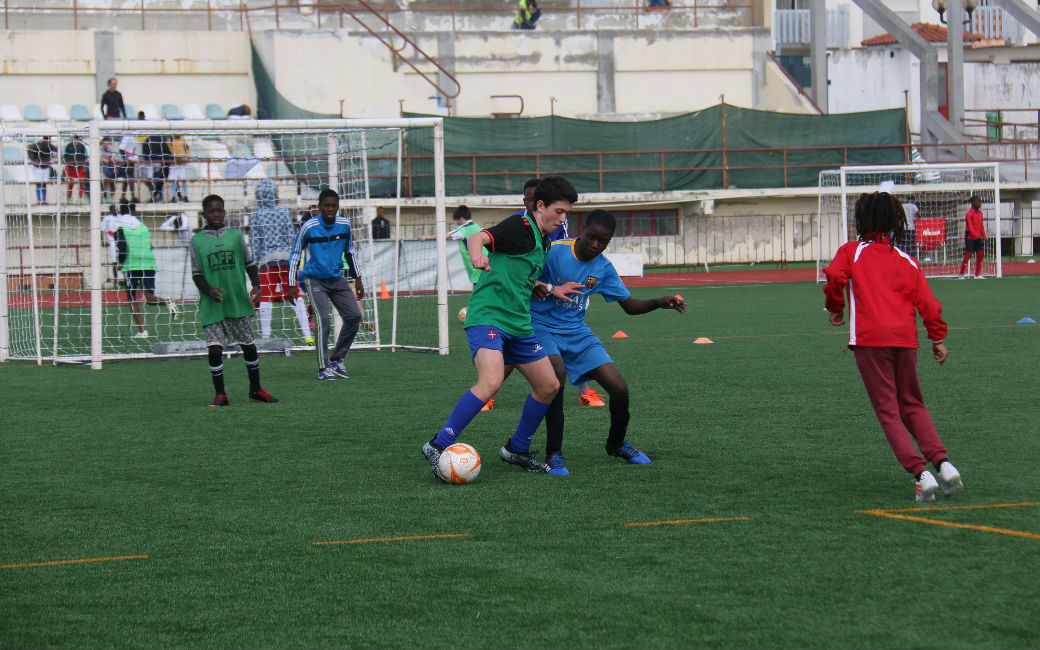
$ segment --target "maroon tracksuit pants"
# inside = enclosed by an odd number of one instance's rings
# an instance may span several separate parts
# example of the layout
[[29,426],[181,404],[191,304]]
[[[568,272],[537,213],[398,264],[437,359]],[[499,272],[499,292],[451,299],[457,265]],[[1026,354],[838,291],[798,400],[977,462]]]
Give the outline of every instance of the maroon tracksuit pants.
[[[855,346],[854,354],[869,398],[886,437],[897,459],[908,472],[915,476],[926,468],[926,460],[934,465],[947,458],[947,453],[938,435],[929,412],[924,404],[916,372],[917,350],[912,348]],[[916,441],[921,453],[915,449],[911,436]]]

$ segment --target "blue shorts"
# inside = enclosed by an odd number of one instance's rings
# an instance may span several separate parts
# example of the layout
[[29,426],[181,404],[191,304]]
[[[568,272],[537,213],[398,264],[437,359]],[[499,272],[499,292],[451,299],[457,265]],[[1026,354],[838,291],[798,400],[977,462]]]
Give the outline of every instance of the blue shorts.
[[479,349],[484,348],[500,351],[503,355],[504,364],[526,364],[547,357],[547,353],[536,337],[530,336],[514,336],[502,331],[497,326],[482,325],[465,328],[471,352],[471,357],[475,356]]
[[600,341],[587,326],[582,325],[581,329],[564,332],[552,332],[537,324],[533,324],[536,336],[548,355],[560,355],[564,363],[568,378],[572,384],[577,385],[590,379],[589,374],[598,367],[613,362]]

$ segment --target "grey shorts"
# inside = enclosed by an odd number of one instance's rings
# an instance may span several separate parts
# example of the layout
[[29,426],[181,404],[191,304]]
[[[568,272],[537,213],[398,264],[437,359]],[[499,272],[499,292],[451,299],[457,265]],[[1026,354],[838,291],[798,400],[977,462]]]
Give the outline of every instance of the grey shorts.
[[254,341],[250,317],[241,317],[237,318],[228,318],[222,321],[205,325],[204,329],[207,345],[219,345],[223,347],[233,344],[252,345]]

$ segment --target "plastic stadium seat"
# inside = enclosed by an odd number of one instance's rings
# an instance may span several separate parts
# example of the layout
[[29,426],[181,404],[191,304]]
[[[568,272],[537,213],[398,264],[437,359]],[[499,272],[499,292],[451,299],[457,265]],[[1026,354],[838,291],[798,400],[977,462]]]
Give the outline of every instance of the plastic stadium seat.
[[9,122],[20,122],[24,120],[18,107],[13,104],[2,104],[0,107],[0,121]]
[[[155,105],[149,104],[138,105],[138,112],[144,112],[145,119],[150,121],[163,119]],[[130,107],[127,107],[128,114],[130,111]]]
[[211,103],[206,106],[205,114],[207,119],[214,120],[226,120],[227,118],[223,108],[218,104]]
[[199,104],[189,103],[183,105],[183,115],[185,120],[205,120],[206,117],[202,110],[201,106]]
[[177,106],[172,104],[163,104],[161,108],[162,119],[173,121],[176,120],[183,120],[184,118],[181,114]]
[[137,111],[133,107],[129,105],[124,103],[124,109],[126,113],[128,120],[134,120],[138,119],[137,116]]
[[7,164],[12,163],[19,163],[23,162],[22,152],[19,147],[9,145],[3,147],[3,163]]
[[47,121],[47,117],[44,113],[40,106],[33,104],[25,105],[24,115],[25,121],[38,122],[43,122]]
[[64,105],[60,104],[48,104],[46,111],[47,118],[52,121],[58,121],[67,122],[71,120],[69,113]]
[[88,121],[92,119],[90,111],[85,105],[79,104],[75,104],[70,107],[70,116],[72,120],[81,122]]
[[93,107],[92,115],[94,119],[100,120],[104,119],[104,117],[99,104],[94,104]]

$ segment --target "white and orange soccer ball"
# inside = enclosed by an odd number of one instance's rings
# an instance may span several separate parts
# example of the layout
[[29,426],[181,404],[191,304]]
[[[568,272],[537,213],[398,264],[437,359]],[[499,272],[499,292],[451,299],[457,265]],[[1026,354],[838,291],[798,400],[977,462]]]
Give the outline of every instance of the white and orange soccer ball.
[[458,313],[458,317],[461,321],[465,322],[467,314],[467,307],[464,307],[460,309]]
[[465,484],[474,481],[480,473],[481,461],[479,454],[472,446],[464,443],[456,443],[449,446],[441,453],[438,464],[438,472],[445,481],[452,484]]

